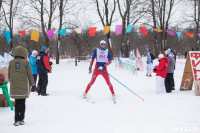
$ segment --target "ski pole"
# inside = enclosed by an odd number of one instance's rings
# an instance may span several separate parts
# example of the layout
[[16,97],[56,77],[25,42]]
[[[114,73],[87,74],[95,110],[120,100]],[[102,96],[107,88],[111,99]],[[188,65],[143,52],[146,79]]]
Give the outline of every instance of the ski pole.
[[110,76],[113,78],[122,85],[134,94],[142,100],[144,101],[144,99],[140,97],[140,96],[133,92],[133,91],[123,84],[118,80],[110,74],[104,70],[103,71],[105,72]]

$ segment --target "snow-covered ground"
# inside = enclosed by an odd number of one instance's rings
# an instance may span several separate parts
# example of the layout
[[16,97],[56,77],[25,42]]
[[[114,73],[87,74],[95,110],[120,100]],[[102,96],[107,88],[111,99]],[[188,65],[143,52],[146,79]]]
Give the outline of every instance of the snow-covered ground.
[[[110,91],[103,78],[99,76],[89,92],[90,97],[95,100],[95,103],[87,102],[82,99],[82,95],[92,76],[88,74],[88,70],[89,62],[78,62],[78,66],[75,66],[75,63],[68,60],[61,60],[59,65],[53,65],[53,73],[49,74],[49,82],[47,90],[50,96],[45,97],[39,96],[35,93],[31,93],[30,98],[27,99],[26,108],[25,125],[16,127],[12,125],[14,122],[14,111],[10,111],[10,108],[0,108],[0,133],[79,133],[180,133],[178,132],[185,133],[189,132],[198,133],[200,132],[200,117],[199,112],[200,110],[199,97],[194,96],[194,91],[179,91],[182,76],[184,68],[184,64],[180,63],[176,63],[175,80],[175,85],[176,89],[173,93],[156,95],[155,91],[156,83],[155,85],[156,80],[155,73],[151,78],[146,77],[146,71],[138,72],[137,75],[132,74],[131,71],[117,68],[115,68],[115,60],[108,68],[108,72],[144,99],[144,102],[113,79],[110,78],[116,94],[117,103],[113,104]],[[185,62],[185,59],[178,59],[177,62]],[[156,60],[153,64],[157,64]],[[146,60],[144,57],[144,63]]]

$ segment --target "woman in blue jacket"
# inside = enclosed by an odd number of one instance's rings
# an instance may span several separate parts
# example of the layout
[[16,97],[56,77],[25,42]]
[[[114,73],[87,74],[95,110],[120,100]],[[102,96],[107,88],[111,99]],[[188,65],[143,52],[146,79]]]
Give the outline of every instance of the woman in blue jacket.
[[[31,68],[35,83],[36,84],[38,72],[37,74],[37,67],[36,63],[38,52],[35,50],[33,50],[32,53],[29,58],[29,61]],[[36,92],[35,91],[37,90],[34,90],[32,87],[31,90],[32,92]]]

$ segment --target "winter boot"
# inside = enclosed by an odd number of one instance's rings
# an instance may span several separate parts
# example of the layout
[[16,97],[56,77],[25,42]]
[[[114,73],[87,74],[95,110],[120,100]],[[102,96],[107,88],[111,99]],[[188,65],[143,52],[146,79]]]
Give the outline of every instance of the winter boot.
[[19,126],[20,125],[20,121],[16,121],[13,125],[15,126]]
[[43,94],[40,95],[42,96],[48,96],[50,94],[45,93]]
[[23,120],[19,122],[21,126],[22,125],[26,125],[25,124],[24,120]]

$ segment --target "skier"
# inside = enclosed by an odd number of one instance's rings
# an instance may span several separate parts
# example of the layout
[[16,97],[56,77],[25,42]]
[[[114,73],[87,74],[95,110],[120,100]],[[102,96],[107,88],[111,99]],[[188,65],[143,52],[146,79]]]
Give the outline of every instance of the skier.
[[36,60],[37,67],[37,71],[39,75],[38,89],[37,91],[39,96],[41,93],[41,96],[46,96],[50,95],[46,93],[46,90],[48,82],[48,77],[47,73],[52,71],[52,69],[49,63],[49,59],[51,58],[47,55],[47,47],[43,46],[41,49],[41,51],[39,55],[37,57],[37,62]]
[[156,74],[156,94],[165,93],[166,93],[165,88],[165,78],[167,74],[168,66],[169,62],[166,56],[167,55],[165,55],[161,53],[158,58],[159,59],[159,63],[157,67],[156,65],[155,68],[154,67],[153,72],[157,73]]
[[98,75],[102,75],[104,79],[105,79],[108,86],[109,86],[110,92],[111,90],[113,100],[115,101],[115,95],[112,84],[111,84],[108,73],[107,72],[107,67],[111,62],[112,58],[111,60],[111,55],[109,50],[105,48],[106,44],[107,43],[103,40],[101,41],[100,42],[100,47],[94,50],[94,51],[91,62],[89,68],[89,73],[93,72],[92,71],[92,66],[95,59],[96,57],[96,63],[95,68],[93,73],[92,78],[89,84],[88,84],[83,96],[83,98],[87,98],[87,94],[91,87],[94,83]]

